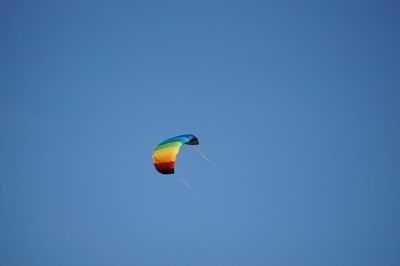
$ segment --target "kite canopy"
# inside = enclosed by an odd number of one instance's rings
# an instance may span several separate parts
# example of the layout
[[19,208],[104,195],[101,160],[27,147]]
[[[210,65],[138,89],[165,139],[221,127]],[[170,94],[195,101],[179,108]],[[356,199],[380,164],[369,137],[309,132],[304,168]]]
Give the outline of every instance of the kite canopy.
[[157,146],[154,151],[152,157],[154,165],[158,172],[165,174],[174,174],[174,166],[176,159],[176,157],[182,145],[186,144],[189,145],[198,145],[199,143],[198,139],[192,134],[188,134],[186,135],[182,135],[171,138],[164,141]]

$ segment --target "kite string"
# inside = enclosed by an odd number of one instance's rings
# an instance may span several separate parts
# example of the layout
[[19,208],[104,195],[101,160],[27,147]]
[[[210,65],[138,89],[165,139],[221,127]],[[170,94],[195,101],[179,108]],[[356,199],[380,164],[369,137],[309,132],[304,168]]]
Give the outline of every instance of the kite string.
[[182,182],[187,188],[191,190],[191,188],[187,182],[185,180],[179,173],[180,172],[176,171],[176,175],[180,178],[178,178],[174,176],[174,179],[179,182]]
[[205,161],[207,161],[212,164],[214,165],[216,164],[209,159],[201,152],[199,148],[195,147],[193,147]]

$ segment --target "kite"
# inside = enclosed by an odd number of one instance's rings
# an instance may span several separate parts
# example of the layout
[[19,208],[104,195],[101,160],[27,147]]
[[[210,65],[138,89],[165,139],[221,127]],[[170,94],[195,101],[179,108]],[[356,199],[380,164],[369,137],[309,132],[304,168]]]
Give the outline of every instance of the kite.
[[175,174],[174,164],[175,166],[176,157],[179,152],[181,147],[185,144],[190,145],[199,145],[198,138],[191,134],[185,134],[187,135],[182,135],[171,138],[164,141],[159,144],[155,149],[152,155],[153,163],[158,172],[162,174]]

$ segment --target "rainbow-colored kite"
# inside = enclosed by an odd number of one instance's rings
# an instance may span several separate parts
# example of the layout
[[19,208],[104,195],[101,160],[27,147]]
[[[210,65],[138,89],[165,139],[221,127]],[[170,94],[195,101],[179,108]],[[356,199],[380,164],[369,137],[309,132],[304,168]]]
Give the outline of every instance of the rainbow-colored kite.
[[165,174],[174,174],[174,167],[177,155],[180,149],[184,144],[191,145],[198,145],[199,143],[198,139],[192,134],[188,134],[186,135],[182,135],[171,138],[164,141],[157,146],[154,151],[152,155],[153,163],[158,172]]

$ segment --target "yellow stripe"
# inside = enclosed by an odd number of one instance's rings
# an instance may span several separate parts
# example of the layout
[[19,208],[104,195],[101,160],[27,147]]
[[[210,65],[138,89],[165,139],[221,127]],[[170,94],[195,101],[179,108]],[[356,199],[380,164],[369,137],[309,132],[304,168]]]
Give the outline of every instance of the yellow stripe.
[[176,156],[179,151],[179,147],[167,147],[165,148],[159,149],[154,151],[153,154],[153,163],[158,163],[175,161],[176,160]]

